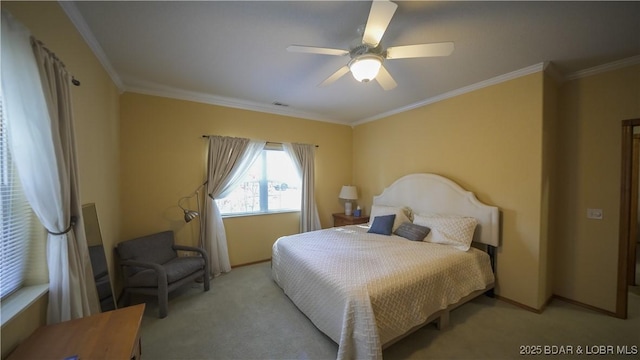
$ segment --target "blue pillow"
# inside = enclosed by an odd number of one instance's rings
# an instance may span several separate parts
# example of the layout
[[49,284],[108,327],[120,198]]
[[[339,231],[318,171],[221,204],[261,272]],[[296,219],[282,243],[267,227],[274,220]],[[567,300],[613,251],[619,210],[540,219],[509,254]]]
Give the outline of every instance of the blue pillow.
[[391,235],[396,215],[392,214],[391,215],[377,216],[375,217],[373,223],[367,233],[373,233],[385,235]]

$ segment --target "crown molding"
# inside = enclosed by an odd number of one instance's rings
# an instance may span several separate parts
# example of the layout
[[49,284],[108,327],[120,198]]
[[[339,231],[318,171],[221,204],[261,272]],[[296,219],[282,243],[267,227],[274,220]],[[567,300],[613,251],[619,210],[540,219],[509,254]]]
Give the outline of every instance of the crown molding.
[[550,76],[550,78],[554,80],[557,84],[561,84],[565,81],[565,77],[562,73],[553,62],[545,62],[544,65],[544,73]]
[[564,75],[550,61],[537,64],[454,90],[405,106],[370,117],[348,123],[327,118],[319,114],[300,111],[291,108],[274,105],[248,101],[167,87],[151,83],[139,82],[134,85],[126,85],[111,64],[102,48],[89,28],[74,2],[58,0],[59,4],[93,52],[121,93],[127,91],[137,93],[204,103],[246,110],[346,125],[353,127],[431,104],[534,73],[543,71],[559,83],[586,77],[630,66],[640,64],[640,55],[639,55]]
[[177,99],[227,107],[245,110],[293,117],[305,119],[345,125],[343,122],[327,118],[319,114],[300,111],[292,108],[243,100],[232,98],[212,95],[204,93],[184,90],[142,81],[138,81],[136,84],[126,85],[124,90],[128,92]]
[[76,6],[74,2],[58,0],[58,2],[94,54],[107,72],[114,83],[121,93],[126,91],[144,94],[205,103],[247,110],[301,118],[312,120],[342,124],[345,122],[336,121],[317,114],[299,111],[285,107],[211,95],[207,94],[166,87],[150,83],[141,83],[131,86],[124,83],[117,72],[113,67],[104,51],[101,47]]
[[457,96],[524,76],[538,72],[543,71],[552,77],[556,82],[561,83],[602,73],[635,65],[640,63],[640,55],[616,61],[591,68],[575,72],[567,75],[563,75],[552,62],[544,62],[502,75],[461,88],[396,109],[374,116],[354,122],[351,126],[355,126],[414,109]]
[[377,115],[357,121],[352,124],[354,126],[381,119],[393,115],[411,110],[431,104],[471,92],[524,76],[538,72],[543,71],[546,63],[540,63],[528,67],[505,74],[492,78],[467,86],[441,94],[403,107],[399,108]]
[[120,92],[120,93],[124,92],[125,88],[123,83],[119,75],[111,64],[106,55],[93,34],[73,1],[65,1],[59,0],[58,3],[69,18],[85,41],[104,68]]
[[623,68],[635,65],[640,64],[640,54],[635,56],[623,59],[609,63],[578,71],[567,75],[564,78],[565,81],[569,81],[578,79],[590,76]]

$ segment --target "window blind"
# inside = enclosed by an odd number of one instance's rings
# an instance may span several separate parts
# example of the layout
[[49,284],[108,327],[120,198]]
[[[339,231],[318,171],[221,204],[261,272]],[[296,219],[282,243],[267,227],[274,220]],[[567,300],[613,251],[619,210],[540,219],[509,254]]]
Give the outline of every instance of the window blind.
[[8,142],[6,115],[3,109],[3,100],[0,96],[0,234],[0,299],[4,298],[22,287],[24,282],[27,259],[34,226],[34,215],[27,201],[18,178],[15,166],[12,160]]

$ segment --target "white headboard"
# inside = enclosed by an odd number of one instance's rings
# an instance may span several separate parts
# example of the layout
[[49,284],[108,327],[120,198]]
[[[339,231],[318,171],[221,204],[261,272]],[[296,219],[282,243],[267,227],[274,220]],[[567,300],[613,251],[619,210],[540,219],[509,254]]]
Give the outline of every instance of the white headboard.
[[436,213],[474,217],[480,222],[474,234],[474,241],[492,246],[499,247],[499,208],[481,203],[472,192],[467,191],[454,182],[444,177],[434,174],[423,173],[407,175],[398,179],[388,187],[379,195],[373,197],[373,205],[405,206],[410,208],[414,214],[431,214]]

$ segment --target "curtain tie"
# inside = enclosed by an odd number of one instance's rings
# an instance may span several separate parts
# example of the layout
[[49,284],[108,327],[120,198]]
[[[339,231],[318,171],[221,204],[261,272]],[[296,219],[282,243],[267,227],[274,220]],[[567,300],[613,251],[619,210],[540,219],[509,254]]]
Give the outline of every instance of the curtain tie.
[[75,216],[71,216],[70,221],[70,225],[62,232],[55,232],[49,231],[47,228],[47,232],[52,235],[63,235],[69,232],[76,223],[77,218]]

